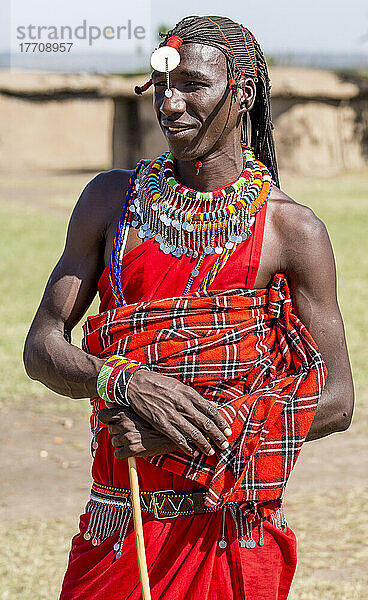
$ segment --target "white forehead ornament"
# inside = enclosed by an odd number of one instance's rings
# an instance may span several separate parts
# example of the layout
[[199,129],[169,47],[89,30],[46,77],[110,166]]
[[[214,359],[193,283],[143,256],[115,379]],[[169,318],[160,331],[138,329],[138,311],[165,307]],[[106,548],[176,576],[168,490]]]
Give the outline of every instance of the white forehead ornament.
[[151,56],[151,65],[153,69],[159,72],[164,72],[166,75],[166,82],[167,86],[165,92],[165,96],[169,99],[172,95],[172,91],[170,88],[170,78],[169,73],[179,65],[180,61],[180,56],[178,49],[184,41],[178,36],[170,36],[166,45],[159,48],[154,51]]

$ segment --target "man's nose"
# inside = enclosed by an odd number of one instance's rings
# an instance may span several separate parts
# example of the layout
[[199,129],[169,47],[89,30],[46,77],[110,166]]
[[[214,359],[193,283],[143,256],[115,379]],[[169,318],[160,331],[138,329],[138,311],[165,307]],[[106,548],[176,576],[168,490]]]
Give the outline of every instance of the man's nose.
[[172,116],[176,114],[185,112],[186,107],[185,102],[182,97],[179,91],[174,88],[170,88],[172,93],[171,97],[164,96],[161,103],[159,108],[161,113],[167,116]]

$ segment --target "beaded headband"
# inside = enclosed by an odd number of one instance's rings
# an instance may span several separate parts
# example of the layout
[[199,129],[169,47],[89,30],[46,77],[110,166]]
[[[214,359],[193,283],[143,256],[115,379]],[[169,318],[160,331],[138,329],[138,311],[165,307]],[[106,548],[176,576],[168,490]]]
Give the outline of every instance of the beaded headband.
[[[165,92],[165,96],[169,98],[172,96],[172,91],[170,88],[170,82],[169,73],[179,65],[180,61],[180,55],[178,51],[184,40],[177,35],[173,35],[168,39],[166,44],[160,47],[153,52],[151,56],[151,65],[154,70],[166,73],[166,80],[167,86]],[[253,42],[253,46],[254,60],[249,50],[244,28],[241,24],[237,24],[242,32],[244,42],[254,73],[255,80],[257,80],[257,68]],[[214,21],[209,17],[201,17],[212,22],[217,26],[229,49],[233,57],[235,65],[239,71],[235,53],[230,42],[223,32],[219,24]],[[151,77],[144,85],[135,87],[135,93],[140,95],[152,85]],[[230,78],[227,85],[234,94],[239,86],[234,78]],[[244,76],[244,69],[240,72]]]

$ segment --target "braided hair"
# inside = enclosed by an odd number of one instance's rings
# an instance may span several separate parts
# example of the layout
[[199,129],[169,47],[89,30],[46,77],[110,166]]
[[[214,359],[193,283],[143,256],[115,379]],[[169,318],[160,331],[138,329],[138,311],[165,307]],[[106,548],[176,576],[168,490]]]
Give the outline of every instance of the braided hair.
[[[273,127],[271,115],[270,88],[270,83],[267,65],[264,55],[256,39],[248,29],[226,17],[212,16],[189,16],[184,18],[165,34],[160,46],[164,46],[171,36],[179,36],[186,43],[198,43],[218,48],[226,57],[228,69],[228,76],[236,81],[243,75],[253,78],[256,84],[256,96],[254,104],[249,114],[251,129],[251,145],[256,157],[268,167],[275,183],[279,186],[278,170],[273,137]],[[247,112],[242,117],[242,139],[247,140]]]

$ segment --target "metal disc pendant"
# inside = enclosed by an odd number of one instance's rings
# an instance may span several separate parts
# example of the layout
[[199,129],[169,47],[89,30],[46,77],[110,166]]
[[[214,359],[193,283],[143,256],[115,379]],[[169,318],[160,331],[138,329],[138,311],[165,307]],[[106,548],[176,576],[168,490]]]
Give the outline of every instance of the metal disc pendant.
[[223,247],[219,246],[218,245],[215,249],[215,253],[219,255],[221,255],[223,251]]
[[246,547],[246,541],[244,539],[240,539],[242,540],[239,540],[239,546],[242,548]]
[[120,544],[119,543],[115,543],[113,547],[114,551],[118,551],[120,547]]
[[260,538],[258,542],[259,547],[260,546],[263,546],[264,544],[264,538]]
[[199,274],[199,270],[196,268],[192,270],[191,275],[193,277],[197,277]]
[[153,203],[151,206],[151,207],[153,211],[157,211],[158,209],[158,205],[157,203]]
[[132,227],[136,228],[138,225],[138,221],[134,219],[131,223]]
[[160,234],[156,234],[155,239],[156,242],[161,243],[162,241],[162,235]]
[[163,250],[164,254],[168,254],[172,251],[171,250],[169,245],[165,245],[164,249]]
[[186,230],[188,232],[193,232],[194,230],[194,225],[191,223],[187,223]]
[[86,532],[83,537],[84,537],[85,540],[88,541],[91,539],[91,534],[88,532]]
[[117,560],[120,559],[121,555],[121,552],[120,551],[116,554],[116,558]]
[[198,256],[198,252],[199,251],[195,250],[193,252],[193,257],[195,260]]
[[138,237],[142,239],[145,238],[145,231],[140,230],[138,233]]
[[218,545],[221,549],[225,549],[227,546],[227,542],[223,539],[219,541]]
[[256,546],[256,542],[252,539],[251,538],[248,542],[248,548],[252,549]]
[[170,98],[172,97],[173,93],[171,89],[167,88],[165,91],[165,97]]
[[205,254],[210,255],[214,253],[214,249],[210,246],[206,246],[208,247],[205,247]]
[[93,538],[92,541],[92,545],[95,546],[99,545],[99,540],[97,538]]
[[237,236],[234,234],[230,236],[229,239],[230,242],[234,242],[235,243],[237,239]]
[[164,46],[157,49],[152,53],[151,58],[151,65],[153,69],[160,72],[171,71],[177,67],[180,62],[180,55],[177,49],[169,46]]
[[226,249],[230,249],[229,250],[233,248],[234,247],[234,243],[230,241],[228,241],[225,245]]

